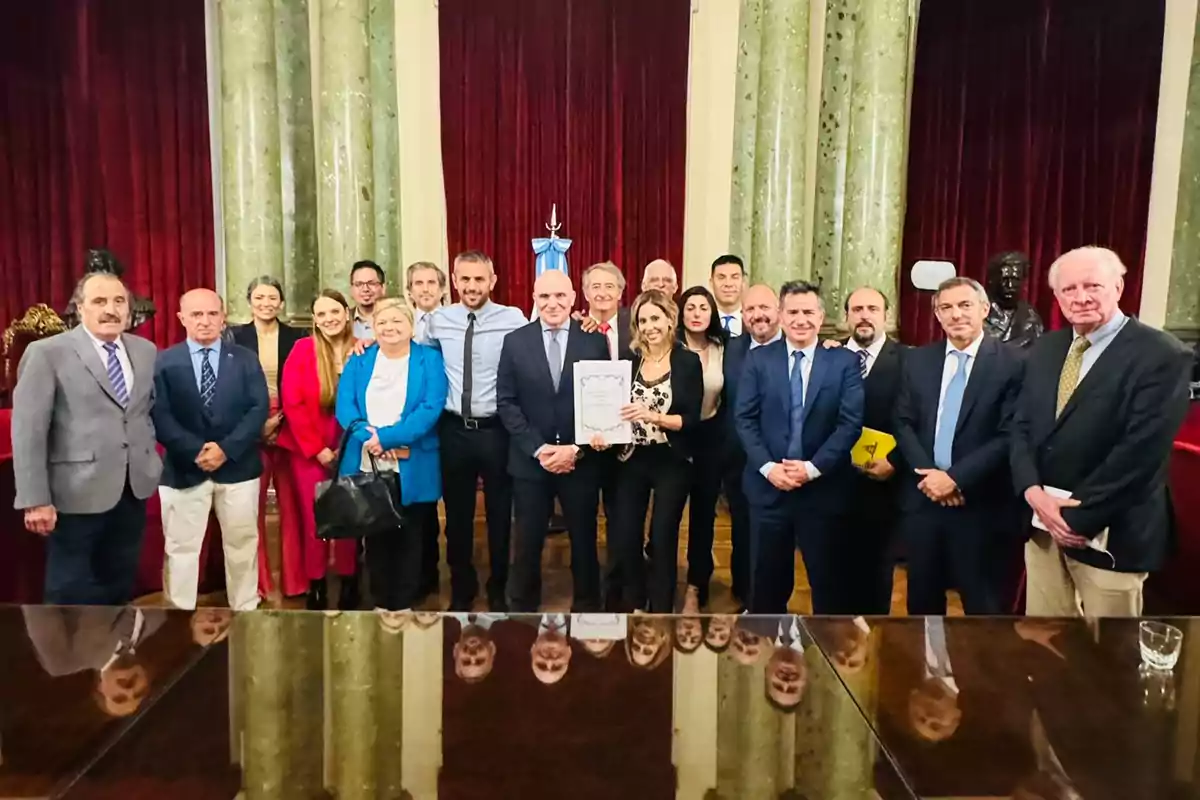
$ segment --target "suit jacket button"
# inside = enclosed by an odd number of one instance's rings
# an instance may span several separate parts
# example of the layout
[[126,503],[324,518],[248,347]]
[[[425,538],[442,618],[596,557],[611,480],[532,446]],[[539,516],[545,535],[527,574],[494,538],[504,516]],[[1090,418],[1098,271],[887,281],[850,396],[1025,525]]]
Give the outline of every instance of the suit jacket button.
[[128,449],[128,443],[122,443],[122,449]]

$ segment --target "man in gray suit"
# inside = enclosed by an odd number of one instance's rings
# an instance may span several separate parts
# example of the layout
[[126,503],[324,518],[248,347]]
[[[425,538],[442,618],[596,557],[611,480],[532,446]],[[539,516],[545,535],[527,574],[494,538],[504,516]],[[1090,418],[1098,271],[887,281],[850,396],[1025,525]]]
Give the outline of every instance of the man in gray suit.
[[44,602],[62,605],[121,605],[132,599],[145,521],[145,500],[157,487],[161,470],[151,415],[156,349],[150,341],[125,333],[130,311],[129,292],[119,278],[105,274],[86,275],[76,288],[75,301],[82,321],[78,328],[29,345],[19,365],[12,420],[16,496],[14,508],[23,509],[26,529],[48,538]]

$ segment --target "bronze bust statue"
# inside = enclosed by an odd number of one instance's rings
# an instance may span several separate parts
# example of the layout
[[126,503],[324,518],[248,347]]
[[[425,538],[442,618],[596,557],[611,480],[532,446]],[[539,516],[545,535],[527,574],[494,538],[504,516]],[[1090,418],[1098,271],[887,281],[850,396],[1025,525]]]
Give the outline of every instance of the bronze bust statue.
[[1037,311],[1028,303],[1021,298],[1023,284],[1029,272],[1030,262],[1023,253],[1012,251],[998,254],[989,261],[987,271],[987,289],[990,301],[990,309],[984,324],[985,332],[1003,342],[1022,348],[1028,348],[1044,331],[1044,324]]
[[[124,267],[112,253],[105,248],[88,249],[85,261],[84,275],[97,274],[109,274],[119,278],[123,277]],[[127,330],[133,330],[152,319],[156,311],[154,303],[149,299],[138,296],[130,290],[130,318]],[[63,320],[69,329],[75,327],[81,322],[73,298],[68,304],[62,316]]]

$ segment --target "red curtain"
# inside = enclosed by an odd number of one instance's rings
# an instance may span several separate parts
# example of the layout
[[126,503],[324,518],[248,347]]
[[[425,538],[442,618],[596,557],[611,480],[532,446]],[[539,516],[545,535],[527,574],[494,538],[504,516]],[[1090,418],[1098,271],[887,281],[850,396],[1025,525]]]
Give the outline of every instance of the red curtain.
[[927,294],[913,289],[906,273],[914,261],[926,258],[951,260],[962,274],[984,281],[988,257],[1003,250],[1024,250],[1034,264],[1026,291],[1049,325],[1058,324],[1058,312],[1045,278],[1054,257],[1076,246],[1096,244],[1115,249],[1129,269],[1122,306],[1127,313],[1139,308],[1164,22],[1164,0],[1008,0],[998,3],[922,0],[911,112],[906,221],[903,247],[900,325],[904,340],[922,344],[940,334]]
[[563,236],[574,240],[568,258],[573,276],[591,264],[609,258],[623,269],[630,284],[626,299],[634,297],[644,264],[660,256],[679,266],[682,252],[690,0],[442,0],[439,4],[442,144],[450,253],[477,248],[491,255],[500,276],[494,299],[526,309],[531,306],[534,260],[529,239],[544,235],[552,203],[557,203]]
[[154,322],[138,331],[164,346],[182,337],[182,331],[175,318],[180,293],[189,288],[214,285],[214,257],[203,0],[42,0],[8,5],[0,35],[0,247],[0,330],[36,301],[62,311],[81,272],[86,248],[106,246],[124,263],[131,290],[154,301],[158,310]]

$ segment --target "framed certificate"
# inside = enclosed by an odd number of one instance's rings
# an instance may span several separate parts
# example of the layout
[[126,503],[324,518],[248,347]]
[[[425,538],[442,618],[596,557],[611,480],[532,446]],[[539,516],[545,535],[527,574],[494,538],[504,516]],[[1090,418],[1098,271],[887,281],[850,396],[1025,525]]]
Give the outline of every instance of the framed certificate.
[[589,444],[596,435],[601,436],[607,445],[627,444],[632,441],[631,423],[621,419],[620,412],[622,407],[631,401],[631,362],[623,360],[578,361],[574,367],[575,444],[583,446]]

